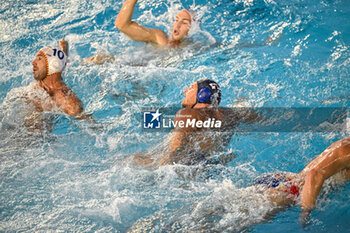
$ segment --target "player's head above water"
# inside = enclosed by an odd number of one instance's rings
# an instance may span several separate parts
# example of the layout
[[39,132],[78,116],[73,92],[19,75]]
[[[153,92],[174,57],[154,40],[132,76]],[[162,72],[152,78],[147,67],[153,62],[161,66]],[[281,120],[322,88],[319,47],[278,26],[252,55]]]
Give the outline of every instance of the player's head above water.
[[184,107],[189,107],[193,108],[199,104],[203,104],[200,106],[216,106],[220,104],[221,98],[221,89],[219,85],[214,81],[209,79],[202,79],[194,83],[188,88],[185,91],[185,97],[182,103],[183,108]]
[[188,35],[193,19],[194,12],[190,11],[192,10],[181,9],[177,14],[175,18],[175,20],[173,24],[172,39],[172,40],[177,41],[181,40]]
[[33,70],[34,78],[39,81],[45,79],[47,76],[52,75],[57,73],[61,73],[64,69],[66,64],[66,55],[62,50],[46,46],[43,47],[43,48],[39,50],[35,58],[32,63],[33,67]]

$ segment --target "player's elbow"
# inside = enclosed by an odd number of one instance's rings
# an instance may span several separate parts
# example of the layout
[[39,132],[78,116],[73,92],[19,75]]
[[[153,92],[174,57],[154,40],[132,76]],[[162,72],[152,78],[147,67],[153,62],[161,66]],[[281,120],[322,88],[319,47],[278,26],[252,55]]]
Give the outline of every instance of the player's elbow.
[[68,115],[73,116],[77,116],[83,112],[83,108],[81,104],[80,103],[78,104],[70,105],[69,107],[65,109],[65,111]]
[[343,156],[345,155],[346,156],[350,154],[350,137],[346,138],[345,138],[341,140],[340,141],[340,146],[338,146],[339,154]]
[[120,19],[118,16],[115,21],[115,24],[116,28],[122,32],[126,31],[125,30],[125,26],[126,28],[127,24],[121,20]]
[[322,187],[323,181],[327,178],[323,175],[325,174],[318,168],[314,168],[309,170],[306,176],[306,180],[308,180],[313,188],[321,188],[317,186],[320,186]]
[[119,19],[118,20],[118,16],[115,21],[115,25],[117,29],[121,30],[122,25]]

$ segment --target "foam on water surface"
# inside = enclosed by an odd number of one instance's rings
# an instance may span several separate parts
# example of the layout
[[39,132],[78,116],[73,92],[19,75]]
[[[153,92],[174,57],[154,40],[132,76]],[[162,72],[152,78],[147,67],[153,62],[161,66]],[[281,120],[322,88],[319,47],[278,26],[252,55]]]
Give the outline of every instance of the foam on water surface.
[[[348,91],[350,87],[349,76],[349,9],[347,1],[280,1],[266,0],[208,1],[170,1],[138,0],[133,19],[143,25],[158,28],[169,34],[176,11],[184,7],[195,10],[197,19],[184,46],[177,49],[163,48],[132,41],[115,28],[114,21],[123,1],[87,1],[6,1],[0,7],[0,49],[2,56],[0,64],[0,231],[50,231],[105,232],[147,231],[151,232],[218,231],[229,232],[247,229],[258,232],[305,231],[298,226],[299,206],[289,208],[271,216],[277,208],[268,203],[264,195],[249,187],[254,178],[266,172],[281,171],[298,172],[333,142],[346,136],[346,133],[256,133],[234,134],[225,150],[212,156],[233,156],[224,164],[185,166],[181,165],[167,166],[154,170],[143,169],[124,162],[131,154],[150,151],[157,156],[163,155],[169,141],[168,133],[158,132],[143,132],[138,117],[143,106],[180,106],[185,88],[200,78],[210,78],[219,82],[223,91],[222,105],[232,107],[238,105],[257,107],[349,107]],[[69,42],[68,64],[63,74],[64,81],[81,98],[86,112],[92,114],[99,125],[93,125],[53,112],[38,113],[22,99],[25,92],[45,97],[45,93],[31,92],[28,86],[33,80],[31,63],[38,49],[45,45],[56,46],[62,36]],[[334,189],[327,182],[312,216],[312,224],[304,230],[312,232],[334,230],[341,232],[348,231],[349,185]],[[99,65],[85,65],[82,59],[101,53],[115,57],[114,61]],[[40,118],[46,127],[44,131],[32,131],[26,127],[24,118]]]

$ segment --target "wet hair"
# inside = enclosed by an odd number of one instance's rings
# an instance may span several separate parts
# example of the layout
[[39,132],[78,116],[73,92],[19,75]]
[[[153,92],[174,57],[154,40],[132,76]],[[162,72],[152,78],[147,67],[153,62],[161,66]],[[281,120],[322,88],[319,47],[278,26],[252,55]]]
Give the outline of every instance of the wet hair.
[[198,88],[197,91],[197,95],[196,104],[199,103],[204,103],[214,105],[219,105],[219,104],[221,100],[221,89],[219,85],[214,81],[209,79],[204,79],[197,81]]

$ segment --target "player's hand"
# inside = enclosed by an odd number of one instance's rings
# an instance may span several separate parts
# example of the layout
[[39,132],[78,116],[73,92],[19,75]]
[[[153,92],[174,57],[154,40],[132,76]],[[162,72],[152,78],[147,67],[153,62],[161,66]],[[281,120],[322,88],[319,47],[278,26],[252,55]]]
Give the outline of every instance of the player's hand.
[[62,50],[67,56],[67,54],[68,50],[67,52],[68,43],[63,37],[59,42],[59,49]]
[[310,215],[311,211],[309,210],[303,210],[299,218],[299,221],[301,225],[303,228],[307,226],[310,222]]

